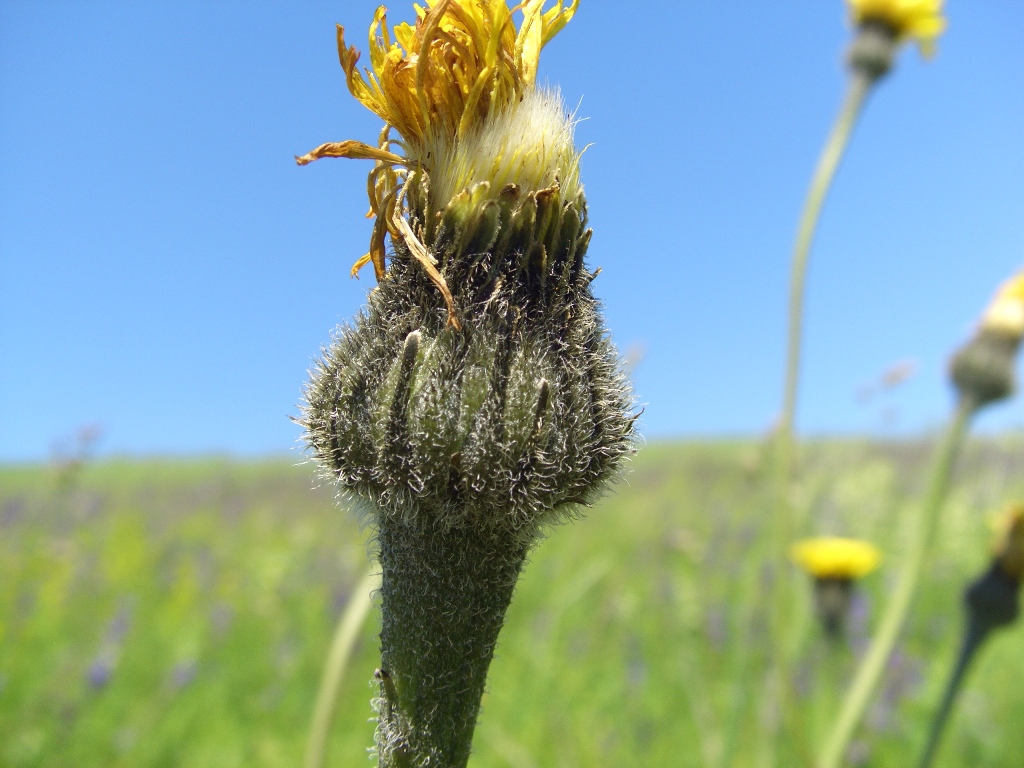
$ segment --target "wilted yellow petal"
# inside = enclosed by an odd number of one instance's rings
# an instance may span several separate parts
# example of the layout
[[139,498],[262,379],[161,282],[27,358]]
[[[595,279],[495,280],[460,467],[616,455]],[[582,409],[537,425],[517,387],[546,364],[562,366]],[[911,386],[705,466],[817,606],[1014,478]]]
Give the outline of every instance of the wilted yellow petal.
[[515,55],[516,65],[523,80],[524,85],[531,86],[535,85],[539,62],[540,53],[543,45],[543,20],[541,14],[541,10],[544,0],[529,0],[524,7],[524,20],[516,40],[515,49]]
[[358,278],[358,273],[366,264],[371,262],[371,256],[368,252],[354,263],[350,271],[350,276],[354,278]]
[[296,157],[297,164],[305,165],[318,159],[328,157],[358,159],[372,159],[395,164],[406,164],[406,158],[355,140],[347,140],[340,142],[330,142],[321,145],[305,155]]

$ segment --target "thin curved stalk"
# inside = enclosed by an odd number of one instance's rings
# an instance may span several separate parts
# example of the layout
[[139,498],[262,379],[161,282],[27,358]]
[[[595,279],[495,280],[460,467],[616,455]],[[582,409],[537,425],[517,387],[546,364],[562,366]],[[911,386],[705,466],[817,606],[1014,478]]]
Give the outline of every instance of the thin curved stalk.
[[863,73],[854,70],[843,105],[817,164],[799,222],[792,260],[788,314],[787,353],[782,412],[779,425],[780,434],[792,436],[795,418],[801,347],[805,281],[811,247],[824,203],[873,80]]
[[792,730],[799,718],[790,694],[789,649],[784,639],[789,622],[790,600],[786,553],[794,535],[793,513],[790,498],[794,459],[794,427],[799,375],[805,286],[810,250],[823,205],[874,79],[858,71],[854,71],[841,109],[816,166],[798,226],[792,260],[788,309],[787,349],[782,409],[775,437],[774,460],[774,542],[775,578],[773,643],[783,721]]
[[936,531],[940,512],[948,490],[953,465],[975,409],[973,401],[968,397],[963,397],[935,457],[925,502],[920,509],[913,534],[896,589],[888,604],[870,648],[858,667],[853,682],[847,692],[838,717],[822,750],[817,764],[818,768],[838,768],[855,730],[861,720],[902,629]]
[[800,219],[793,251],[788,308],[787,347],[782,409],[776,435],[775,475],[777,499],[776,519],[780,522],[778,577],[784,581],[785,551],[793,537],[792,513],[789,496],[793,470],[795,412],[798,394],[803,325],[804,295],[810,251],[823,206],[867,95],[874,81],[864,73],[853,71],[845,100],[817,164]]
[[354,589],[340,618],[333,637],[318,694],[304,764],[304,768],[321,768],[324,764],[327,742],[334,713],[339,689],[359,634],[372,606],[372,594],[380,589],[381,577],[379,566],[373,564]]

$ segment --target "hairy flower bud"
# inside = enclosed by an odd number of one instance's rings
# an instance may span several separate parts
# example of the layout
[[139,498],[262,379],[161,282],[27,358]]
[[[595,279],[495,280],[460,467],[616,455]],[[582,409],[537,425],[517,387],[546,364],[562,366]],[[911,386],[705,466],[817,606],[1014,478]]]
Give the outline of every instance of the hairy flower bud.
[[370,296],[367,311],[339,335],[315,373],[307,394],[306,423],[313,452],[346,490],[371,503],[381,516],[444,526],[474,524],[531,537],[538,526],[566,516],[575,504],[588,504],[631,447],[630,395],[589,287],[594,276],[583,266],[590,230],[586,229],[582,193],[572,202],[562,202],[557,187],[525,194],[511,185],[493,199],[483,182],[456,197],[443,216],[430,253],[449,287],[461,328],[450,325],[436,288],[405,244],[397,242],[387,277]]
[[[633,447],[632,396],[602,319],[584,260],[590,238],[572,125],[557,94],[534,88],[539,49],[572,17],[577,3],[541,11],[543,0],[526,1],[518,33],[504,0],[440,0],[419,11],[418,23],[388,30],[382,9],[372,25],[369,83],[354,69],[358,52],[346,47],[339,27],[339,49],[351,92],[388,122],[377,148],[353,141],[322,145],[298,162],[331,156],[374,159],[369,181],[371,212],[377,217],[369,253],[355,265],[373,263],[379,281],[364,312],[339,332],[313,373],[305,394],[306,439],[315,457],[348,497],[361,501],[374,528],[382,574],[382,657],[376,740],[380,766],[465,766],[489,663],[520,569],[541,527],[569,518],[599,495]],[[391,153],[390,128],[401,132],[403,155]],[[385,236],[392,240],[389,263],[385,264]]]

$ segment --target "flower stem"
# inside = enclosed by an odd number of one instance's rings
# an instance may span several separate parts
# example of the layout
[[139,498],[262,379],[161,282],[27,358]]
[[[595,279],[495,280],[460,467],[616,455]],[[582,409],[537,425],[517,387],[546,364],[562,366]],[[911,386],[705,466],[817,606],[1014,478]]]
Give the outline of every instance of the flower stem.
[[777,574],[781,582],[785,580],[786,550],[793,537],[792,512],[789,495],[794,459],[794,428],[799,379],[805,286],[810,250],[824,202],[848,143],[854,126],[874,79],[856,69],[852,74],[845,100],[817,164],[799,222],[791,266],[786,361],[782,409],[776,435],[775,475],[777,498],[776,518],[781,528],[778,544]]
[[929,768],[933,763],[941,737],[955,701],[963,682],[967,670],[976,652],[988,635],[989,630],[973,622],[968,627],[955,667],[944,692],[942,702],[934,717],[926,745],[918,768]]
[[490,662],[530,542],[510,536],[503,529],[472,525],[448,526],[429,520],[414,525],[389,517],[382,519],[376,538],[383,575],[381,591],[382,616],[379,714],[376,741],[380,768],[402,768],[427,765],[442,768],[465,768],[469,760],[472,739]]
[[823,205],[867,95],[876,78],[854,69],[842,107],[816,166],[799,223],[793,253],[790,282],[786,362],[782,410],[775,437],[774,458],[774,576],[775,582],[773,639],[783,720],[791,730],[798,719],[790,694],[789,649],[784,639],[790,622],[788,616],[790,604],[787,552],[794,535],[793,513],[790,496],[795,452],[794,427],[799,375],[805,282],[811,246]]
[[358,636],[372,605],[372,594],[380,588],[380,573],[376,565],[372,565],[354,589],[340,618],[332,640],[315,706],[313,719],[303,768],[322,768],[326,754],[326,747],[337,699],[338,691]]
[[972,397],[961,398],[955,415],[935,456],[925,501],[920,509],[899,580],[894,593],[888,604],[870,648],[858,667],[852,684],[846,694],[839,715],[821,752],[817,764],[818,768],[838,768],[852,736],[864,713],[902,629],[936,530],[940,512],[948,490],[952,467],[976,407]]
[[821,210],[867,95],[874,80],[862,72],[853,71],[846,97],[838,117],[817,164],[798,227],[791,270],[786,363],[783,405],[778,433],[791,441],[794,425],[798,387],[805,281],[811,245],[820,217]]

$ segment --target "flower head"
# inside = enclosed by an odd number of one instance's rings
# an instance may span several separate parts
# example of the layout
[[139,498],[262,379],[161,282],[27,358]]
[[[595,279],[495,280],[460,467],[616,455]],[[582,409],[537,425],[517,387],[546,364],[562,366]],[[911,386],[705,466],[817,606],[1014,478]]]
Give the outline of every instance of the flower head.
[[866,541],[837,537],[823,537],[799,541],[791,547],[791,559],[817,579],[828,579],[851,580],[865,576],[874,570],[881,560],[881,554],[877,547]]
[[859,26],[869,22],[878,22],[890,28],[900,41],[912,38],[916,40],[922,53],[926,56],[933,55],[936,39],[945,29],[946,21],[942,14],[942,0],[847,0],[853,23]]
[[[415,5],[416,23],[388,26],[385,8],[379,6],[369,30],[369,68],[358,70],[359,50],[346,44],[342,25],[337,32],[339,58],[351,95],[386,122],[377,147],[353,140],[324,144],[296,160],[302,165],[325,156],[377,160],[368,178],[369,217],[376,217],[369,252],[354,265],[352,274],[371,261],[378,279],[384,276],[385,235],[403,238],[415,254],[431,243],[410,243],[412,230],[402,222],[411,205],[406,191],[411,180],[423,185],[426,228],[453,197],[475,183],[487,182],[493,198],[508,184],[516,184],[528,192],[559,184],[566,198],[575,192],[578,157],[572,142],[572,125],[557,95],[535,91],[540,51],[575,14],[579,0],[561,0],[544,12],[544,0],[529,0],[518,6],[524,18],[517,29],[506,0],[427,0],[427,8]],[[425,253],[420,260],[452,308],[449,290]],[[392,129],[401,137],[391,138]]]
[[981,324],[982,329],[1001,333],[1017,340],[1024,338],[1024,271],[1001,285],[989,306],[982,317]]

